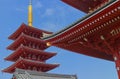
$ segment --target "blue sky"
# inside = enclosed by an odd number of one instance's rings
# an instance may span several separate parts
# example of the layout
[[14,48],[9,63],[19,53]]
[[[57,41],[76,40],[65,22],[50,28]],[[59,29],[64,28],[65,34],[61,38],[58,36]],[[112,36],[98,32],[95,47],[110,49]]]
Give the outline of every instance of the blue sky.
[[[49,73],[68,74],[76,74],[78,77],[78,79],[117,79],[117,74],[116,72],[114,63],[109,61],[99,59],[86,56],[72,52],[68,51],[55,47],[51,47],[46,50],[47,51],[55,52],[59,53],[57,55],[46,62],[51,63],[59,63],[61,64],[60,67],[50,71]],[[34,20],[33,25],[37,28],[46,30],[54,32],[56,32],[64,28],[74,22],[80,18],[84,17],[85,15],[84,13],[67,5],[59,0],[33,0],[33,14]],[[6,50],[6,47],[12,43],[13,41],[7,39],[9,35],[13,33],[22,23],[26,23],[27,25],[27,9],[29,0],[0,0],[0,70],[1,70],[11,65],[13,63],[11,62],[2,60],[6,57],[13,52],[9,50]],[[10,79],[12,75],[5,73],[0,72],[0,79]]]

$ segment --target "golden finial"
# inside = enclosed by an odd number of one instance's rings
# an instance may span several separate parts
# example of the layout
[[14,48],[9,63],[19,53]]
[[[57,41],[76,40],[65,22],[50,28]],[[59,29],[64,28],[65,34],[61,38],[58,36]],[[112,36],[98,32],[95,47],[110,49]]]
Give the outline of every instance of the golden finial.
[[31,26],[32,26],[33,19],[32,12],[32,0],[29,1],[28,12],[28,25]]

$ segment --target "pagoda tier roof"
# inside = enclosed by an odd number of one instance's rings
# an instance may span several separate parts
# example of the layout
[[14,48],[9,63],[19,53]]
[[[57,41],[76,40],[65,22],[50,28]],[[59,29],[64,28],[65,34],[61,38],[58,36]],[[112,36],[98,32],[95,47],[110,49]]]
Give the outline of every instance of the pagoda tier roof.
[[[44,51],[31,48],[21,45],[21,46],[17,48],[18,49],[14,51],[16,52],[14,52],[4,59],[10,61],[15,61],[13,62],[17,61],[21,56],[22,58],[26,57],[25,58],[30,54],[34,55],[33,54],[36,56],[40,56],[40,58],[41,56],[40,61],[44,61],[56,55],[58,53],[54,53],[46,52]],[[22,56],[23,56],[24,57],[22,57]],[[27,57],[27,59],[28,59],[28,58]],[[39,60],[38,59],[38,61],[39,61]]]
[[[34,27],[31,27],[23,23],[24,24],[21,24],[19,28],[12,34],[7,38],[14,40],[17,39],[20,35],[21,33],[25,33],[26,31],[29,32],[33,32],[39,34],[45,33],[46,34],[52,34],[52,32],[45,31]],[[40,38],[40,37],[39,36],[39,38]]]
[[103,4],[104,5],[103,3],[110,1],[108,0],[61,0],[64,2],[74,7],[75,8],[76,8],[86,13],[89,13],[90,10],[96,8],[101,5]]
[[50,45],[55,46],[78,53],[90,56],[107,60],[114,61],[113,56],[111,56],[115,53],[113,51],[119,47],[115,47],[117,43],[114,42],[120,38],[116,38],[116,35],[120,35],[120,2],[119,0],[115,0],[110,3],[102,8],[94,12],[89,14],[85,17],[77,21],[73,24],[55,34],[52,35],[46,38],[43,39],[50,44]]
[[23,33],[12,43],[12,44],[7,47],[8,48],[6,49],[15,50],[21,45],[26,45],[30,43],[32,43],[33,45],[33,43],[37,45],[43,46],[39,49],[43,50],[49,47],[47,45],[46,47],[46,42],[40,39],[29,36]]
[[16,68],[22,69],[29,70],[30,65],[31,67],[35,67],[41,69],[38,71],[42,72],[46,72],[55,68],[59,66],[59,64],[48,64],[41,62],[30,60],[21,58],[14,63],[14,64],[3,70],[1,71],[3,72],[10,73],[14,73]]

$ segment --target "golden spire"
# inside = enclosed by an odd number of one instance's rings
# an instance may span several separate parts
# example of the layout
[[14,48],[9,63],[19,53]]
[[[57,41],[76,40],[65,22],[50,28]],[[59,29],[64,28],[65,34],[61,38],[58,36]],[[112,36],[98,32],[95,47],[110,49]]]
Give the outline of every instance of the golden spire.
[[28,25],[31,26],[32,26],[33,19],[32,12],[32,0],[30,0],[28,8]]

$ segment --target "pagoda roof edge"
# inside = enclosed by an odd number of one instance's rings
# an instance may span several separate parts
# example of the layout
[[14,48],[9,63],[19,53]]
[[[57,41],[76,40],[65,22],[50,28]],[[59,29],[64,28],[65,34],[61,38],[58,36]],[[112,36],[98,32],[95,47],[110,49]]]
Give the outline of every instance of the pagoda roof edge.
[[30,29],[35,31],[38,32],[43,32],[47,34],[53,34],[53,32],[50,32],[43,30],[33,27],[31,27],[27,25],[24,23],[22,23],[15,32],[11,34],[8,38],[8,39],[15,40],[16,38],[15,37],[19,35],[21,33],[26,29]]
[[[33,52],[30,51],[34,51],[34,54],[37,54],[37,55],[45,55],[46,56],[47,54],[48,58],[47,59],[51,58],[52,57],[55,56],[57,53],[50,53],[50,52],[45,52],[41,50],[37,50],[32,48],[29,48],[29,47],[24,46],[23,45],[17,48],[13,53],[6,57],[5,60],[7,60],[7,61],[15,61],[12,59],[14,57],[16,58],[16,56],[18,56],[18,55],[23,53],[23,51],[29,51],[25,53],[28,53],[29,52],[29,53],[33,53]],[[12,58],[11,57],[12,57]]]
[[[19,41],[29,40],[27,41],[31,41],[34,42],[32,41],[39,43],[45,43],[43,44],[47,43],[43,40],[29,36],[23,33],[14,41],[14,42],[7,47],[7,49],[13,50],[15,49],[10,48],[15,44],[19,44],[21,42]],[[32,40],[30,40],[30,39],[31,39]]]
[[[16,62],[7,68],[3,70],[2,71],[2,72],[13,73],[17,67],[18,68],[22,68],[21,67],[20,65],[22,64],[27,65],[25,64],[34,65],[38,66],[38,65],[42,67],[48,67],[49,65],[49,69],[47,70],[48,71],[59,66],[61,64],[48,64],[41,62],[31,60],[20,58],[19,58]],[[44,72],[44,71],[43,70],[43,72]],[[20,66],[20,67],[19,67],[19,66]],[[45,71],[45,72],[46,72],[46,71]]]

